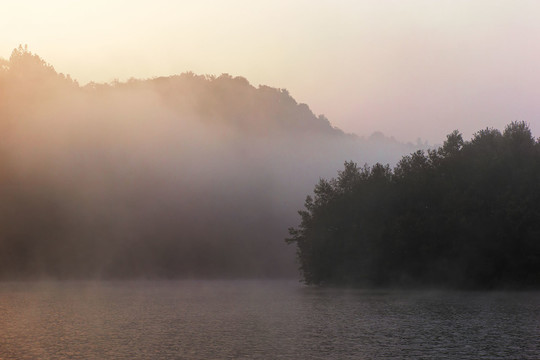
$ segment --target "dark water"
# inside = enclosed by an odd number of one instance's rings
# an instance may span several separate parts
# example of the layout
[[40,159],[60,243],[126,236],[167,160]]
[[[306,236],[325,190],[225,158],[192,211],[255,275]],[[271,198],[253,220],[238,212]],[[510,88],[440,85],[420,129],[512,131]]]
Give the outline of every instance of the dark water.
[[540,359],[540,292],[513,293],[491,292],[432,292],[378,291],[306,288],[295,282],[269,281],[175,281],[149,282],[70,282],[0,283],[0,359],[400,359],[404,358],[447,359]]

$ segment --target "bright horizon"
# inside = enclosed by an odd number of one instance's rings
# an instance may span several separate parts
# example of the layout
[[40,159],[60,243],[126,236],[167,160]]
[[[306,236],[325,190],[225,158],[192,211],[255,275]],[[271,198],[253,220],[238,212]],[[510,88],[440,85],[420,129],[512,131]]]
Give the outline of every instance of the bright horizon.
[[415,141],[419,137],[432,143],[441,143],[452,130],[459,129],[467,139],[477,130],[487,127],[502,128],[512,120],[528,121],[535,136],[540,136],[540,105],[537,100],[540,75],[536,68],[540,62],[540,3],[535,1],[336,1],[271,1],[255,2],[246,0],[220,1],[177,1],[158,0],[151,2],[97,1],[80,3],[59,1],[4,1],[0,15],[0,57],[8,58],[15,47],[22,44],[54,66],[56,71],[69,74],[81,84],[172,75],[190,71],[199,74],[228,74],[245,77],[254,87],[261,84],[288,90],[297,101],[308,104],[314,113],[327,115],[332,124],[346,131],[366,137],[377,130],[402,141]]

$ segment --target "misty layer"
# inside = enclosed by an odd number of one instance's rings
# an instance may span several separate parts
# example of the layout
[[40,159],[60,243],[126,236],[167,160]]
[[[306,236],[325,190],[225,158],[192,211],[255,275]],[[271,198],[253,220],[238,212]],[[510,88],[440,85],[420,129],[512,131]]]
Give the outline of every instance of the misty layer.
[[191,73],[147,80],[131,80],[125,83],[79,85],[68,76],[59,74],[39,57],[20,47],[6,60],[0,60],[0,190],[3,200],[0,206],[0,273],[4,278],[41,276],[66,277],[286,276],[294,273],[294,256],[281,240],[292,223],[303,196],[321,176],[331,176],[347,158],[362,162],[393,162],[414,148],[378,134],[366,139],[346,134],[332,126],[324,116],[315,116],[306,105],[298,103],[284,90],[262,86],[255,88],[242,78],[228,76],[198,76]]

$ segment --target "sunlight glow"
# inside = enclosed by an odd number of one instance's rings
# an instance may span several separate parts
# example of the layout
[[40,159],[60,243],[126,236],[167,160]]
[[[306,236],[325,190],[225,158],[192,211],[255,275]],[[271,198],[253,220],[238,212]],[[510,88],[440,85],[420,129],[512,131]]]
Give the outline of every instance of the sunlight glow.
[[414,140],[419,136],[439,143],[445,134],[457,127],[466,132],[485,126],[500,127],[512,120],[528,120],[535,131],[540,113],[533,90],[540,81],[540,75],[534,70],[540,59],[540,23],[535,15],[540,13],[540,3],[536,1],[374,1],[265,1],[231,0],[182,1],[158,0],[150,3],[143,1],[97,0],[93,2],[4,0],[0,17],[0,55],[6,59],[14,47],[25,44],[61,72],[70,74],[81,83],[156,77],[191,71],[200,74],[228,73],[245,77],[252,83],[286,88],[300,101],[308,103],[315,112],[326,114],[334,124],[347,131],[368,135],[377,129],[405,140]]

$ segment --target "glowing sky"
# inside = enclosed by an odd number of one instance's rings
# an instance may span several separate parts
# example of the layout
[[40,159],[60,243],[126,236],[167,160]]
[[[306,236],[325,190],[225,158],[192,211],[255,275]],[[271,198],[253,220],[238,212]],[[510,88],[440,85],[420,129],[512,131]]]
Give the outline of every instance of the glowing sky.
[[192,71],[199,74],[226,74],[245,76],[254,85],[264,84],[287,89],[297,101],[307,103],[316,114],[325,114],[333,124],[348,132],[366,136],[377,130],[401,140],[414,141],[419,137],[437,143],[454,129],[460,129],[467,138],[475,131],[488,126],[500,128],[512,120],[528,121],[535,135],[540,137],[540,1],[433,1],[382,1],[246,0],[140,1],[100,0],[86,1],[52,0],[47,1],[1,0],[0,8],[0,57],[8,58],[13,48],[25,44],[61,72],[69,74],[83,84],[90,81],[105,82],[115,79],[146,78]]

